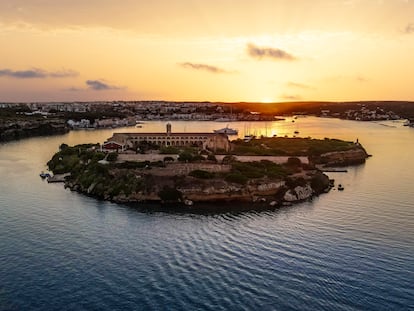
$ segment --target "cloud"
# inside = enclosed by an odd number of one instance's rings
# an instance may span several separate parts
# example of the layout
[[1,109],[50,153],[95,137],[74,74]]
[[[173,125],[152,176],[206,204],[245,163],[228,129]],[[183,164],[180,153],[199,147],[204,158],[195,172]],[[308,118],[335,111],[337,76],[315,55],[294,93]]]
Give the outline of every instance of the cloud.
[[75,87],[71,87],[63,90],[65,91],[74,92],[82,91],[86,90],[84,89]]
[[280,96],[281,99],[293,101],[301,100],[302,98],[302,97],[298,95],[294,95],[284,94]]
[[259,47],[253,44],[249,43],[247,46],[247,51],[248,53],[251,57],[260,59],[264,58],[268,58],[276,60],[281,60],[292,61],[297,60],[297,58],[291,54],[283,50],[277,48],[263,47]]
[[215,66],[205,64],[193,63],[189,62],[185,62],[183,63],[179,63],[180,66],[186,68],[197,70],[206,71],[213,73],[218,73],[216,74],[225,73],[230,73],[230,72],[226,70]]
[[404,30],[404,33],[409,34],[414,33],[414,24],[412,23],[411,23],[407,25]]
[[312,89],[315,87],[312,87],[312,86],[300,83],[292,82],[288,82],[287,85],[288,87],[304,89]]
[[60,71],[52,72],[48,74],[49,77],[56,78],[74,77],[78,76],[79,74],[78,72],[71,70],[62,70]]
[[116,86],[108,84],[105,80],[86,80],[85,83],[87,86],[86,88],[78,87],[71,87],[64,89],[64,91],[73,92],[81,92],[89,90],[103,91],[106,90],[116,90],[127,89],[124,87]]
[[368,80],[367,78],[361,75],[357,75],[355,78],[357,81],[362,82],[367,82]]
[[336,83],[339,82],[343,83],[342,82],[350,81],[362,83],[371,81],[370,80],[370,79],[360,74],[355,74],[357,75],[341,75],[329,76],[323,79],[324,81],[328,82],[332,82]]
[[71,70],[64,70],[52,72],[49,72],[45,70],[37,68],[22,70],[0,69],[0,77],[7,77],[19,79],[33,79],[56,78],[61,78],[74,77],[79,75],[79,73],[75,71]]
[[107,84],[105,81],[101,80],[87,80],[85,83],[87,84],[89,89],[98,90],[96,91],[107,90],[116,89],[120,89],[120,87]]

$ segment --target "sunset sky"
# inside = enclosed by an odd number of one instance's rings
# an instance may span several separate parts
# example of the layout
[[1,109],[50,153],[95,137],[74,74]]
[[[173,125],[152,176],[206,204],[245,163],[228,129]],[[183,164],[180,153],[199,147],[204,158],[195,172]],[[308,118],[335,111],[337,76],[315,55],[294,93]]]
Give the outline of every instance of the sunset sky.
[[414,100],[414,0],[159,0],[0,0],[0,101],[150,100],[197,101],[284,101],[317,100],[345,101],[354,100]]

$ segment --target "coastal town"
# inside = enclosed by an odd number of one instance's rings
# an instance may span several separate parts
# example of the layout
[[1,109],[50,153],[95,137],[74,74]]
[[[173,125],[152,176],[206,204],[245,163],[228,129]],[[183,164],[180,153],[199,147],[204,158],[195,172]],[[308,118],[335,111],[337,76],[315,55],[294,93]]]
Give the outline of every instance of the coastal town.
[[211,121],[222,122],[245,121],[279,121],[287,117],[298,116],[312,116],[360,121],[406,120],[404,125],[414,127],[414,102],[347,102],[343,103],[329,102],[267,103],[229,103],[195,102],[143,101],[105,101],[102,102],[36,103],[0,103],[0,142],[33,136],[59,134],[75,129],[86,129],[113,128],[129,126],[141,127],[142,121]]

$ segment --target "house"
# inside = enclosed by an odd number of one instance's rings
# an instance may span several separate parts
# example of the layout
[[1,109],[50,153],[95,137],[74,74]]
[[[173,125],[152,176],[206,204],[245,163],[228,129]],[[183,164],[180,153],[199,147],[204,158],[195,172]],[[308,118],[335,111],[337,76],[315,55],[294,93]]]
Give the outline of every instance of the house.
[[119,142],[112,140],[111,140],[104,142],[101,146],[101,151],[106,152],[121,152],[126,150],[126,145]]

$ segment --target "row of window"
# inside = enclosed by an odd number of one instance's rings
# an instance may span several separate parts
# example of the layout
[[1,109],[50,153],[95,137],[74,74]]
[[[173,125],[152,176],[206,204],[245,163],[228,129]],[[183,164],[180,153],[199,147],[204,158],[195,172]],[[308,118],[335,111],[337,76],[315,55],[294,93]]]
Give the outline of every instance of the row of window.
[[207,137],[187,137],[172,137],[166,136],[168,137],[133,137],[134,140],[154,140],[158,139],[159,140],[163,140],[167,139],[168,140],[172,139],[179,140],[189,140],[187,139],[194,140],[206,140],[209,138]]
[[[153,142],[158,145],[175,146],[183,146],[187,145],[192,144],[200,146],[204,144],[203,143],[202,141],[188,142],[190,141],[155,141],[157,142]],[[139,144],[135,144],[136,147]]]

